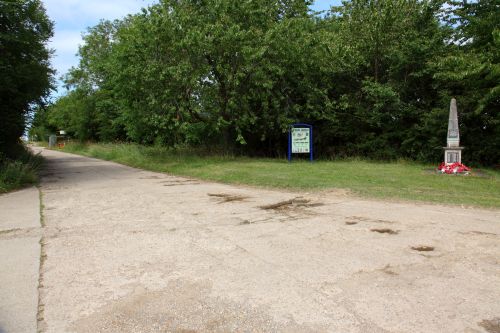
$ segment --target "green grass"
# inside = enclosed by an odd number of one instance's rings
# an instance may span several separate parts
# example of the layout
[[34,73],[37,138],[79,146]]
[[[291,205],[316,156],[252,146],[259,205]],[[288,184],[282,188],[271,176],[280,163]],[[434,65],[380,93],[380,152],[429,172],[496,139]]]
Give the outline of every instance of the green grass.
[[347,189],[360,196],[384,199],[398,199],[472,206],[492,207],[496,208],[500,207],[500,172],[492,170],[482,170],[483,176],[468,176],[439,175],[432,171],[436,166],[404,161],[400,162],[375,162],[363,160],[320,161],[312,163],[304,161],[295,161],[289,164],[286,160],[206,155],[187,150],[176,150],[160,147],[147,147],[130,144],[94,144],[88,145],[72,144],[65,147],[65,151],[117,162],[134,167],[232,184],[240,184],[297,190],[308,190]]
[[0,156],[0,193],[4,193],[38,183],[38,172],[43,162],[42,156],[32,154],[29,150],[24,150],[19,155],[17,159],[10,159]]

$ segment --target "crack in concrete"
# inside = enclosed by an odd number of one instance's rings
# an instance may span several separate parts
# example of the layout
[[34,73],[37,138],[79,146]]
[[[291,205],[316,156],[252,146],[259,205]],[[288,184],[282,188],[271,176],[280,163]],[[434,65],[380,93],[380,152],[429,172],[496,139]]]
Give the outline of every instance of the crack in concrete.
[[[37,321],[37,332],[41,333],[46,330],[46,323],[44,319],[45,305],[43,301],[43,289],[44,277],[43,272],[45,263],[47,256],[45,246],[45,236],[42,232],[39,242],[40,246],[39,274],[38,283],[38,294]],[[43,211],[44,207],[43,202],[43,194],[40,187],[38,187],[39,194],[40,220],[40,226],[39,230],[44,230],[46,226],[45,224]]]
[[16,228],[14,229],[4,230],[0,231],[0,240],[5,240],[21,238],[25,238],[32,237],[41,236],[42,232],[41,228]]

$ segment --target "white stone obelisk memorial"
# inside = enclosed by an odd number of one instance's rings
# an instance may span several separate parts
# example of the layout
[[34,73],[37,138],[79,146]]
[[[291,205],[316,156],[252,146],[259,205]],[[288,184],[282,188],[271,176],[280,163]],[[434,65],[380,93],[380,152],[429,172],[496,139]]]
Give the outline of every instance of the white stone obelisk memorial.
[[460,147],[460,141],[459,130],[457,108],[456,101],[454,98],[451,100],[450,107],[449,118],[447,138],[447,145],[444,149],[444,160],[446,165],[457,163],[461,163],[461,153],[464,147]]

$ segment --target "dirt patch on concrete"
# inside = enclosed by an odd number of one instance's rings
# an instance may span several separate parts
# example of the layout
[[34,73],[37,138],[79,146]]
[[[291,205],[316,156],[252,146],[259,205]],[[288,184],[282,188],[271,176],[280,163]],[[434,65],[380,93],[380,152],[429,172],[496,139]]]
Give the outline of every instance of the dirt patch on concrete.
[[348,219],[347,220],[351,222],[353,221],[360,222],[379,223],[394,224],[398,222],[388,220],[380,219],[374,219],[366,217],[358,216],[350,216],[346,218]]
[[416,251],[423,252],[429,252],[434,251],[435,248],[432,246],[428,246],[423,245],[419,246],[412,246],[411,249]]
[[372,228],[374,229],[370,229],[370,231],[379,233],[386,234],[394,235],[399,233],[399,231],[388,228]]
[[259,208],[265,210],[288,210],[296,208],[307,208],[323,206],[324,204],[318,202],[314,203],[309,199],[308,199],[301,197],[297,197],[292,199],[282,201],[272,204],[260,206]]
[[249,198],[248,196],[239,195],[223,193],[208,193],[207,195],[211,197],[213,197],[219,199],[219,203],[225,203],[230,202],[243,201]]
[[284,323],[275,321],[266,310],[246,304],[241,304],[229,301],[211,294],[210,282],[177,280],[169,283],[166,289],[159,291],[149,291],[141,287],[136,288],[135,292],[105,306],[94,314],[74,323],[72,330],[79,333],[108,332],[137,332],[137,328],[147,328],[148,332],[247,332],[326,332],[325,327],[301,325],[290,319]]
[[193,185],[197,185],[201,183],[197,182],[187,179],[179,179],[177,180],[170,180],[159,182],[165,186],[169,187],[172,186]]
[[477,324],[482,327],[489,333],[500,333],[500,317],[495,318],[490,320],[482,320],[482,321]]
[[459,232],[460,234],[467,235],[475,235],[492,236],[498,236],[497,234],[488,232],[476,231],[469,231],[465,232]]
[[399,274],[395,272],[391,266],[391,264],[390,266],[389,264],[385,266],[382,270],[385,274],[395,276],[399,275]]

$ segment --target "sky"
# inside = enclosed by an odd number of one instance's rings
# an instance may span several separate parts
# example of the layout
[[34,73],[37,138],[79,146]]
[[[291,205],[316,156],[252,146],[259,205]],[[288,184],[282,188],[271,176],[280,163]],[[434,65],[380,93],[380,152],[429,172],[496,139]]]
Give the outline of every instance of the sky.
[[[59,96],[63,94],[64,90],[59,79],[63,75],[73,66],[78,65],[78,59],[76,55],[78,49],[78,45],[82,43],[82,34],[87,28],[96,25],[101,19],[112,20],[122,18],[129,14],[139,13],[140,9],[157,2],[157,0],[42,0],[46,9],[47,13],[51,20],[55,23],[54,36],[48,46],[55,51],[52,61],[53,68],[57,71],[56,76],[58,83],[57,91],[53,93],[53,96]],[[316,0],[312,8],[314,11],[327,10],[332,5],[338,4],[340,0]]]

